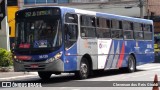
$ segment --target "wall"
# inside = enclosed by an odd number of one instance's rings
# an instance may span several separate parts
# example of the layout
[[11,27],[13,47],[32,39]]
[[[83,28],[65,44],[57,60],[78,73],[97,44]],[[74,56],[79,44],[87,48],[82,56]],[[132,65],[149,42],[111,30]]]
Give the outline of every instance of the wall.
[[19,10],[18,6],[9,6],[7,7],[8,13],[8,18],[9,28],[10,42],[10,48],[13,42],[14,44],[15,30],[15,12]]
[[8,11],[8,20],[9,26],[11,30],[10,29],[11,33],[10,31],[10,37],[15,37],[15,12],[18,11],[18,6],[9,6],[7,7]]

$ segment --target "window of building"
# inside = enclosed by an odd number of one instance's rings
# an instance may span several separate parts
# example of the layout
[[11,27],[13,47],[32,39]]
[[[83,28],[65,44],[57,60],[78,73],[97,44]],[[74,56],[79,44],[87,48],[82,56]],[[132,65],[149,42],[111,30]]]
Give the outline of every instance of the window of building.
[[24,0],[24,4],[26,5],[27,4],[35,4],[37,2],[34,0]]
[[9,35],[11,35],[11,27],[9,25]]
[[7,6],[18,6],[18,0],[7,0]]
[[36,0],[36,4],[40,4],[47,3],[46,1],[48,0]]
[[55,0],[47,0],[47,3],[57,3],[59,1]]
[[95,29],[96,31],[95,24],[95,17],[91,16],[83,15],[80,17],[81,22],[80,20],[81,26],[81,36],[84,37],[96,37],[96,33]]
[[54,3],[58,3],[58,0],[24,0],[24,4],[26,5],[27,4],[41,4]]

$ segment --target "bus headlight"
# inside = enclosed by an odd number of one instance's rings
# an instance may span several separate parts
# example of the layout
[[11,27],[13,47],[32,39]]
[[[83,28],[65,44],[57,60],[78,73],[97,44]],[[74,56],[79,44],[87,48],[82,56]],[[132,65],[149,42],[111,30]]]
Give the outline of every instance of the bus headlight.
[[47,59],[46,62],[47,63],[53,62],[55,60],[61,59],[59,58],[62,56],[62,52],[60,52],[58,53],[52,58]]
[[56,59],[54,58],[50,58],[46,60],[46,63],[49,63],[54,61]]
[[57,53],[54,57],[56,60],[60,58],[62,56],[62,52],[58,52],[60,53]]

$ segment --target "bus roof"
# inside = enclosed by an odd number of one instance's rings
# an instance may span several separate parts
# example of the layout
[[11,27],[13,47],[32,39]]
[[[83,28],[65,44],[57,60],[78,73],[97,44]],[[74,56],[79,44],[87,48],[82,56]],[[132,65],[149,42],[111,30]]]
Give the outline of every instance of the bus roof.
[[[69,7],[59,6],[44,6],[46,7],[42,6],[38,6],[40,7],[32,7],[30,8],[38,8],[42,7],[40,8],[44,8],[51,7],[49,8],[54,7],[60,8],[60,9],[65,11],[66,12],[72,12],[81,14],[92,15],[98,17],[102,17],[108,19],[112,19],[128,21],[142,23],[149,24],[153,24],[153,22],[154,21],[150,20],[139,18],[132,17],[119,15],[112,14],[99,12],[86,10],[78,9]],[[25,10],[24,8],[23,10]]]
[[127,16],[117,15],[113,14],[105,13],[98,12],[85,10],[73,8],[67,7],[59,7],[62,9],[70,9],[75,10],[75,13],[83,14],[90,15],[94,15],[94,16],[106,18],[111,19],[121,20],[128,21],[136,22],[141,23],[149,24],[153,24],[153,21],[151,20],[139,18],[131,17]]

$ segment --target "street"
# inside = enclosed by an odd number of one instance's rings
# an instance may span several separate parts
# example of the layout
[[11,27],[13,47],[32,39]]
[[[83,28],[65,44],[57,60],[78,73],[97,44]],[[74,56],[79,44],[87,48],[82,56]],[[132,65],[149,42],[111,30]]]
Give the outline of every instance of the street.
[[[123,90],[132,90],[136,88],[139,90],[152,90],[152,87],[116,87],[112,86],[110,82],[117,82],[122,81],[120,83],[123,81],[130,81],[127,83],[131,83],[133,81],[154,81],[155,74],[157,74],[159,80],[160,74],[160,64],[158,63],[150,63],[152,64],[147,64],[140,66],[137,67],[137,71],[133,73],[127,73],[122,70],[110,70],[103,72],[95,72],[95,75],[94,75],[87,79],[83,80],[77,80],[74,74],[68,74],[56,75],[52,75],[51,79],[44,81],[39,78],[36,74],[34,75],[28,75],[25,77],[10,77],[10,79],[0,78],[0,81],[20,81],[23,83],[41,83],[42,85],[42,87],[49,88],[47,89],[52,88],[60,90],[71,90],[69,89],[76,90],[81,90],[85,89],[86,90],[90,90],[91,87],[96,90],[99,88],[103,89],[102,90],[107,88],[110,90],[118,90],[116,89]],[[6,88],[3,88],[1,89],[6,90]],[[13,89],[11,88],[7,88],[8,89]],[[12,88],[15,89],[17,90],[17,88]],[[45,88],[41,88],[39,89],[43,89]],[[107,84],[108,82],[108,86]]]

